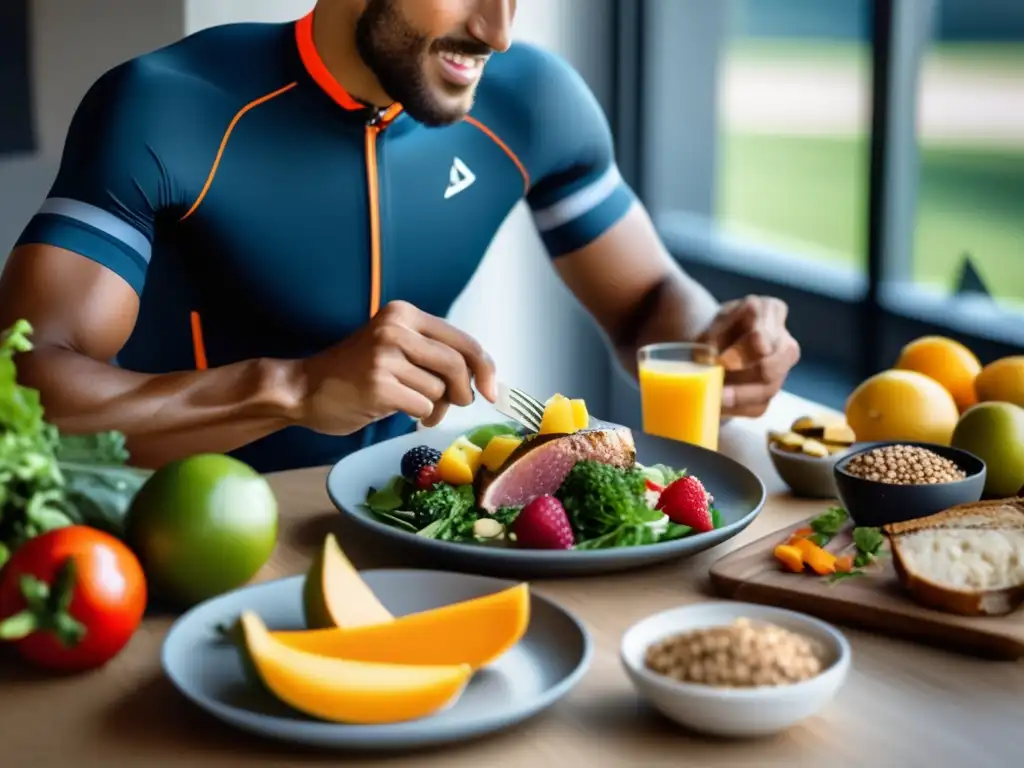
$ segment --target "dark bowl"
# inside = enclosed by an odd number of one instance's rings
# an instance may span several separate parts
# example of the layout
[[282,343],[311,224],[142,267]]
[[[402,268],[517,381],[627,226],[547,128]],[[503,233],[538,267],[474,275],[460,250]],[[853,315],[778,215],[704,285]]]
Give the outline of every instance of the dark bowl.
[[[833,468],[838,497],[857,526],[877,526],[924,517],[960,504],[975,502],[981,498],[985,484],[986,466],[983,460],[969,452],[948,446],[912,441],[888,441],[859,444],[857,449],[841,457]],[[934,485],[895,485],[860,478],[846,471],[846,466],[858,455],[886,445],[906,445],[924,448],[953,461],[968,475],[962,480]]]

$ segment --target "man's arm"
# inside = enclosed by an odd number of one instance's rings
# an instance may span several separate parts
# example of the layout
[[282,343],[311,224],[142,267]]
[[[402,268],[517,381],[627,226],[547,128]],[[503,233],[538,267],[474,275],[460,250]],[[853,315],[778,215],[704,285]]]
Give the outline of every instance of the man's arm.
[[721,306],[708,291],[684,272],[665,250],[646,211],[639,203],[634,203],[623,217],[595,241],[556,260],[555,267],[562,280],[607,334],[623,366],[635,376],[637,366],[636,351],[647,344],[665,341],[694,340],[708,327]]
[[621,177],[615,162],[612,135],[603,111],[584,81],[568,64],[550,53],[538,53],[536,62],[538,73],[530,98],[534,108],[531,134],[538,137],[538,172],[527,197],[536,225],[560,277],[607,334],[626,370],[636,372],[636,349],[649,342],[693,339],[706,329],[720,308],[709,292],[685,273],[666,252],[646,211]]
[[150,375],[131,372],[110,364],[132,332],[138,311],[138,295],[125,281],[108,268],[68,250],[41,244],[22,245],[13,252],[0,279],[0,329],[23,317],[33,325],[34,350],[16,358],[20,383],[40,390],[48,421],[67,433],[86,433],[116,429],[127,435],[133,464],[150,468],[198,452],[228,452],[295,422],[300,408],[303,375],[297,362],[270,360],[255,360],[203,371]]
[[786,328],[787,306],[778,299],[754,296],[720,305],[707,290],[685,273],[666,252],[647,213],[617,173],[611,133],[602,110],[582,79],[562,61],[549,56],[544,77],[538,78],[530,97],[542,108],[534,112],[533,134],[543,137],[542,169],[527,196],[538,228],[562,279],[606,332],[626,370],[636,374],[636,351],[641,345],[662,341],[704,341],[718,348],[726,374],[722,411],[729,415],[757,416],[763,413],[800,357],[799,345]]
[[16,359],[20,381],[40,391],[48,419],[67,433],[81,433],[117,429],[127,435],[134,463],[152,467],[197,451],[230,451],[290,423],[296,408],[299,375],[293,363],[257,360],[214,370],[154,376],[130,372],[111,364],[134,329],[159,214],[181,203],[177,196],[188,194],[160,153],[175,140],[175,113],[191,96],[144,64],[130,62],[106,73],[92,86],[77,109],[66,140],[60,168],[46,200],[25,229],[0,278],[0,329],[23,317],[32,323],[35,350]]

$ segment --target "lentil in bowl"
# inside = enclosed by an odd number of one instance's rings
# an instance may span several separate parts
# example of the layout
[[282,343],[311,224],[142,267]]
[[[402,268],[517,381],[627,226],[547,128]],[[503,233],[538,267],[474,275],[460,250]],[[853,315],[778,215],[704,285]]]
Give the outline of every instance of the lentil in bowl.
[[818,642],[807,636],[770,623],[753,621],[743,615],[728,625],[705,627],[671,635],[648,646],[644,660],[646,669],[682,682],[728,688],[745,688],[794,684],[810,679],[822,671],[824,664],[824,654]]
[[839,498],[856,525],[876,527],[935,514],[956,505],[978,501],[984,489],[986,470],[984,461],[967,451],[939,444],[907,441],[866,443],[837,461],[833,469]]
[[[715,601],[688,604],[649,616],[630,627],[623,636],[620,651],[621,665],[640,696],[665,716],[690,730],[725,737],[756,737],[777,733],[817,713],[833,699],[846,680],[851,664],[851,649],[839,629],[811,616],[777,607],[734,601]],[[773,626],[807,639],[820,654],[821,671],[803,680],[786,684],[726,686],[682,681],[649,669],[646,660],[649,650],[657,644],[694,631],[733,626],[742,634],[743,620],[760,627]]]

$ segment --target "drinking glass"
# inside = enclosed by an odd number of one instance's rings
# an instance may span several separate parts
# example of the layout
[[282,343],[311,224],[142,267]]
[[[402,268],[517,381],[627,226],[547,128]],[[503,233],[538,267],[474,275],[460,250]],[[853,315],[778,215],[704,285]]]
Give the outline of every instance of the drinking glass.
[[724,380],[724,369],[718,360],[718,351],[711,345],[681,342],[668,342],[644,346],[638,352],[639,387],[641,396],[643,431],[649,434],[694,444],[717,452]]

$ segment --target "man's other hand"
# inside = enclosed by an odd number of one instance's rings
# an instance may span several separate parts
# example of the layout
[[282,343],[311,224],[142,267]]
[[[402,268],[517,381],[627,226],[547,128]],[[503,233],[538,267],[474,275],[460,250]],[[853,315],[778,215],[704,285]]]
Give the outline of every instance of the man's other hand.
[[785,302],[771,297],[750,296],[723,304],[717,315],[698,341],[713,345],[719,352],[721,362],[725,369],[725,385],[722,408],[723,416],[757,417],[765,413],[771,400],[781,389],[789,372],[800,359],[800,346],[786,328],[788,308]]

